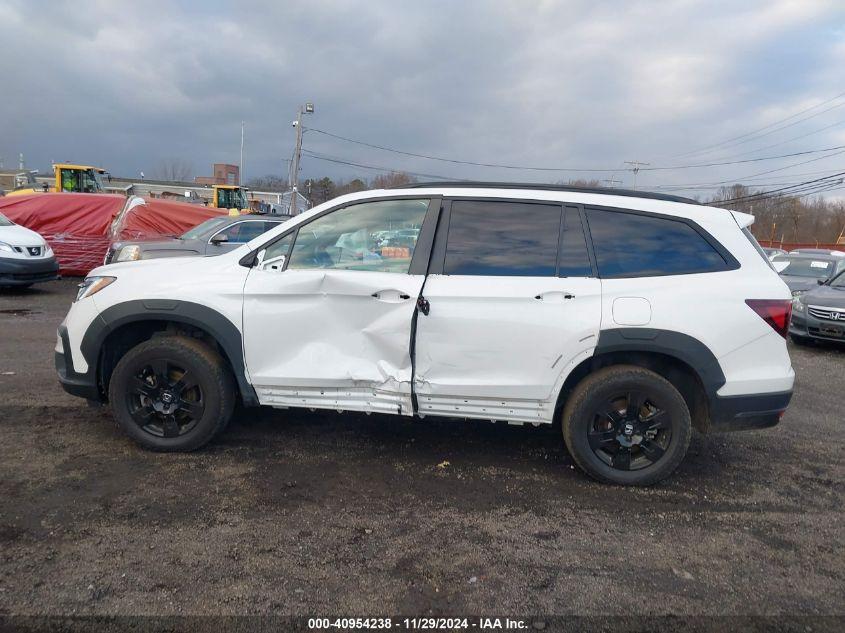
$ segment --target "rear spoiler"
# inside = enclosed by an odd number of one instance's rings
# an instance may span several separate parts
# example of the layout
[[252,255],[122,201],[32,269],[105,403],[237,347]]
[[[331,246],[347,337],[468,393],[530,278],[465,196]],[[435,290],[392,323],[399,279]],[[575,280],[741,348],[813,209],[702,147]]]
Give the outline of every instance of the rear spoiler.
[[733,210],[729,210],[731,214],[732,214],[740,229],[743,229],[748,227],[754,223],[755,219],[753,215]]

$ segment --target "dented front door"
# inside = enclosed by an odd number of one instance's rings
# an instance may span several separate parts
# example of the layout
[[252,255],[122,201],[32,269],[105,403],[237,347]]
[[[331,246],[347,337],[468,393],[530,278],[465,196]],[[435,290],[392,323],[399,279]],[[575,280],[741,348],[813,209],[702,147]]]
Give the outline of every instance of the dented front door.
[[411,393],[412,372],[409,346],[414,309],[425,275],[411,273],[411,263],[429,200],[374,201],[349,207],[318,218],[300,228],[284,270],[253,268],[246,282],[244,292],[244,349],[247,368],[261,404],[272,405],[412,414]]

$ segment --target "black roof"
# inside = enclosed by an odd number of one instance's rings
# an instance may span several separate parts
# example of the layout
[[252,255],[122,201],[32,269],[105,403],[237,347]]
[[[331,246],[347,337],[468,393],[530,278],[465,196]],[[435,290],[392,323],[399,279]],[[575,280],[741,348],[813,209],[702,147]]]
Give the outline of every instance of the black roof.
[[597,188],[563,185],[531,183],[491,182],[459,181],[448,181],[446,182],[429,182],[413,183],[392,187],[396,189],[419,188],[485,188],[539,190],[584,193],[632,197],[700,205],[701,203],[693,199],[684,197],[645,191],[611,188]]

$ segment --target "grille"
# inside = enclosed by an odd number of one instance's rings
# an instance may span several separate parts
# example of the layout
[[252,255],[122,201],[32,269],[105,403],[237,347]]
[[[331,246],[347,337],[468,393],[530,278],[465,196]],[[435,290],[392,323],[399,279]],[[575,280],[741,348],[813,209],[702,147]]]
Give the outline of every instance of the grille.
[[26,247],[27,252],[31,256],[39,256],[41,255],[42,247],[38,246],[33,246],[35,247]]
[[845,308],[835,308],[820,306],[808,306],[808,313],[812,316],[818,319],[835,321],[839,321],[845,324]]

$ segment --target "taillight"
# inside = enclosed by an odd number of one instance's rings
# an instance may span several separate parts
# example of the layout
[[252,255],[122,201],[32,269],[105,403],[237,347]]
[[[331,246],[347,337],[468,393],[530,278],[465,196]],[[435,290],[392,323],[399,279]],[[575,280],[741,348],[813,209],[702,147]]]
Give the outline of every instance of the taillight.
[[753,310],[765,321],[780,335],[786,339],[792,310],[792,300],[765,300],[749,299],[745,303]]

